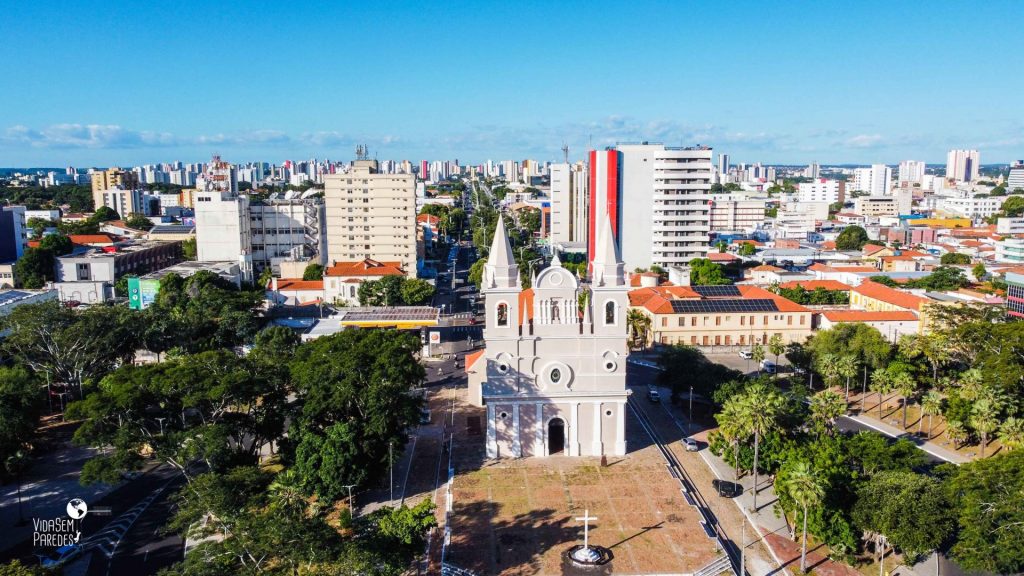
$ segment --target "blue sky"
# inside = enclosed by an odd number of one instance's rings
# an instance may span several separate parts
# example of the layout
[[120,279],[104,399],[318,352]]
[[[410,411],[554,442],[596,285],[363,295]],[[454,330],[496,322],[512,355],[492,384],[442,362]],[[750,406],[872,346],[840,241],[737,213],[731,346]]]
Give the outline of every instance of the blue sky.
[[379,158],[458,158],[465,163],[504,158],[558,159],[563,141],[576,159],[589,147],[643,139],[671,144],[707,144],[741,162],[895,162],[910,158],[942,163],[949,147],[978,147],[984,164],[1024,158],[1024,76],[1018,71],[1024,38],[1013,26],[1021,11],[1019,2],[785,2],[766,7],[757,2],[407,2],[241,3],[74,1],[19,2],[5,1],[0,58],[4,81],[0,96],[0,166],[80,166],[204,160],[215,151],[234,161],[320,157],[350,159],[355,144],[365,142]]

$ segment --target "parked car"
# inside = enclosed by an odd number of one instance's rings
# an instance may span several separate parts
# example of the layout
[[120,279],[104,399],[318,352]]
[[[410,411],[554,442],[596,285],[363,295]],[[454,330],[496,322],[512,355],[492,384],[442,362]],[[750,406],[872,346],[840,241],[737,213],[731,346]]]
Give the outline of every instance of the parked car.
[[740,350],[738,355],[742,358],[747,359],[751,359],[753,356],[752,352],[749,350]]
[[773,374],[777,372],[777,366],[774,362],[767,360],[763,360],[761,364],[761,368],[764,372],[769,374]]
[[699,444],[695,439],[691,438],[684,438],[682,441],[685,447],[686,451],[690,452],[694,452],[699,451]]
[[742,493],[743,487],[737,483],[725,480],[715,479],[712,482],[712,486],[721,497],[730,498],[736,497]]
[[650,402],[655,403],[660,403],[660,394],[658,390],[652,388],[648,390],[647,397]]

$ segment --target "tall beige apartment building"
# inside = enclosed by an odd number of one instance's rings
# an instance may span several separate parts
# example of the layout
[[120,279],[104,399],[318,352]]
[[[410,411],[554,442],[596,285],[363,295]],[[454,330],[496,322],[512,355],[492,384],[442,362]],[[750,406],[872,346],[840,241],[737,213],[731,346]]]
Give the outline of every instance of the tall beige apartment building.
[[[118,167],[114,167],[107,170],[96,170],[91,173],[91,179],[92,191],[94,202],[94,210],[106,204],[104,196],[104,192],[112,189],[119,188],[126,190],[135,190],[138,186],[138,182],[137,175],[131,171],[125,171]],[[128,214],[120,214],[125,218]]]
[[356,160],[350,173],[325,175],[325,192],[327,255],[329,262],[350,262],[369,258],[383,262],[399,262],[409,278],[417,274],[417,237],[415,176],[411,174],[380,174],[376,160]]

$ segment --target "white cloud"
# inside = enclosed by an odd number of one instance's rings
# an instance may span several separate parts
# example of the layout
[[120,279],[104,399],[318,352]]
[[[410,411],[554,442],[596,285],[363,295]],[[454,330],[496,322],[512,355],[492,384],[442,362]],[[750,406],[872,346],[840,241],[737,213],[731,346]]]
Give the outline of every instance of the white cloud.
[[843,146],[850,148],[864,149],[867,148],[877,148],[883,145],[884,139],[881,135],[877,134],[867,135],[869,134],[861,134],[846,139],[842,143]]
[[7,129],[2,139],[6,141],[38,148],[132,148],[173,146],[180,143],[176,137],[169,133],[161,132],[128,130],[117,125],[83,124],[66,123],[53,125],[40,129],[33,129],[19,125]]

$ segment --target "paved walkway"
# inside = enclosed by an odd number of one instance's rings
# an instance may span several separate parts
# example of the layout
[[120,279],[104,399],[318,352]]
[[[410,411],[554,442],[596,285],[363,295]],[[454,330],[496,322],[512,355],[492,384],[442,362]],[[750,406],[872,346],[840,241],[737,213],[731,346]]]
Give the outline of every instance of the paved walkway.
[[[754,499],[752,475],[745,475],[737,482],[743,486],[743,493],[732,500],[757,530],[779,567],[775,573],[795,573],[799,571],[800,551],[799,544],[790,539],[790,527],[784,515],[775,511],[775,504],[778,499],[774,491],[772,476],[762,475],[758,477],[760,489],[757,496],[757,511],[753,509]],[[707,447],[707,436],[711,429],[703,429],[690,436],[702,443],[699,454],[717,478],[734,482],[734,469],[720,457],[714,455]],[[813,569],[817,574],[827,574],[831,576],[859,576],[859,572],[848,566],[828,559],[826,555],[808,552],[808,567]],[[685,431],[685,415],[682,409],[666,402],[661,404],[664,410],[668,411],[681,429]],[[667,388],[662,394],[664,398],[670,397]]]
[[951,463],[960,464],[969,463],[970,459],[931,441],[924,441],[919,438],[896,427],[880,421],[873,417],[863,415],[849,414],[845,417],[893,438],[905,438],[915,443],[919,448],[935,457]]

